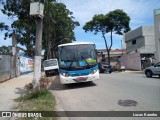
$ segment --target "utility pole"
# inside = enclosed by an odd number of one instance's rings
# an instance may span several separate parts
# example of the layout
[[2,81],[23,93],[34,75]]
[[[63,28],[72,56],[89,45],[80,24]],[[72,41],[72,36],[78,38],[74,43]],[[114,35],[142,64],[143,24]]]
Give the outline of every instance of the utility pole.
[[34,79],[33,77],[34,88],[38,86],[39,86],[39,81],[41,77],[41,56],[42,42],[42,35],[43,23],[43,19],[39,18],[37,18],[36,21],[37,22],[36,29],[36,35],[35,50],[34,65]]
[[11,72],[12,70],[11,74],[11,78],[17,77],[16,76],[16,72],[17,68],[16,70],[17,66],[17,55],[16,51],[17,53],[16,47],[17,49],[17,41],[15,32],[13,32],[12,35],[12,65]]
[[30,15],[35,17],[36,19],[36,34],[35,49],[34,65],[34,70],[33,83],[33,87],[35,88],[39,88],[39,81],[41,77],[41,60],[42,56],[41,58],[42,42],[42,37],[43,21],[43,15],[44,3],[43,5],[40,1],[38,2],[34,2],[30,4]]
[[121,39],[121,44],[122,54],[123,56],[123,46],[122,41]]

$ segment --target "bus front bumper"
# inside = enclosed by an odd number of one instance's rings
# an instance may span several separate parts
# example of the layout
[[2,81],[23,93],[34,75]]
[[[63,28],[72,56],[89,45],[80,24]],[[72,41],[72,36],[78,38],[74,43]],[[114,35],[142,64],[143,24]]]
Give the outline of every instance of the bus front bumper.
[[91,74],[84,76],[76,76],[72,77],[70,76],[66,77],[60,74],[59,77],[60,75],[60,80],[61,84],[67,84],[74,83],[87,82],[97,80],[99,80],[99,70],[96,70],[98,71],[93,74]]

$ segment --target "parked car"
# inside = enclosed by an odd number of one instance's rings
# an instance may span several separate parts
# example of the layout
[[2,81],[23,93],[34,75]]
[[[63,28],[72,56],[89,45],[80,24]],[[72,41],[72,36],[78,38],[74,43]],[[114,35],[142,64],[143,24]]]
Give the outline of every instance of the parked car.
[[99,63],[98,64],[98,65],[100,73],[102,73],[106,72],[111,73],[112,71],[112,66],[107,64],[106,62],[101,62]]
[[146,76],[148,77],[152,77],[154,75],[158,75],[160,78],[160,62],[152,66],[148,67],[144,70]]
[[43,65],[46,76],[50,76],[49,75],[54,73],[55,74],[59,73],[58,72],[58,63],[57,59],[48,59],[50,60],[45,60],[43,63]]

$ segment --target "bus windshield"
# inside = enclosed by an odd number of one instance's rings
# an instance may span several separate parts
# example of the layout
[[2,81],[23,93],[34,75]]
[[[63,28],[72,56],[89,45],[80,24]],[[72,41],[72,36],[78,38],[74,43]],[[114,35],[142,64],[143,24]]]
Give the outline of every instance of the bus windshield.
[[59,47],[59,67],[62,68],[76,69],[90,67],[95,66],[97,62],[96,59],[96,52],[94,46],[94,44],[82,44],[80,45],[72,45]]

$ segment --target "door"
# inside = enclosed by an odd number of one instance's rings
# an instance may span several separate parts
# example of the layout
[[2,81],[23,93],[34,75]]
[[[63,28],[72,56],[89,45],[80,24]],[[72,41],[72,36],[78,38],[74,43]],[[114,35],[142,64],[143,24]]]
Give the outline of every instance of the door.
[[156,64],[155,67],[155,73],[160,75],[160,62]]

